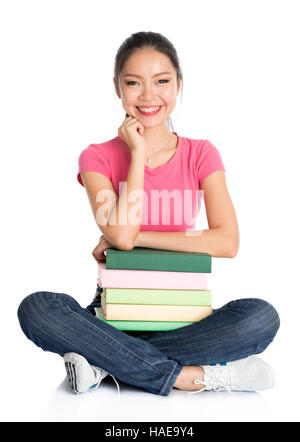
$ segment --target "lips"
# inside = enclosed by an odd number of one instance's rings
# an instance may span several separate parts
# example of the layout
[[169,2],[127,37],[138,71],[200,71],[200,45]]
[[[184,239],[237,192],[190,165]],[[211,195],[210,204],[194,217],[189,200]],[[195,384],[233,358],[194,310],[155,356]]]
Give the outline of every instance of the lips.
[[[159,106],[148,106],[136,107],[141,114],[149,116],[155,115],[160,111],[162,106],[161,105]],[[151,111],[147,110],[146,112],[146,109],[157,109],[155,110]]]

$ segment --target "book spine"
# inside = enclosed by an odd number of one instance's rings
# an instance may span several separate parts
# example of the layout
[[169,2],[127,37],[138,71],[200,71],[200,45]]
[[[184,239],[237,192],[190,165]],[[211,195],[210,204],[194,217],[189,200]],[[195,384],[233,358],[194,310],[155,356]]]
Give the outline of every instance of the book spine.
[[173,253],[158,250],[150,251],[146,249],[136,253],[134,249],[130,251],[121,251],[117,249],[107,249],[106,262],[106,269],[122,269],[167,271],[180,272],[190,272],[211,273],[211,255],[207,254],[199,254],[172,252]]
[[98,263],[98,284],[104,287],[117,288],[128,288],[163,289],[180,289],[203,290],[207,290],[208,273],[192,272],[187,273],[185,272],[179,272],[159,271],[115,269],[105,269],[105,263]]
[[169,290],[165,289],[163,290],[141,289],[124,289],[104,288],[103,292],[106,303],[113,304],[145,304],[153,305],[151,304],[174,305],[188,305],[211,306],[211,291],[207,290]]
[[212,313],[212,307],[192,306],[176,306],[154,305],[150,306],[122,304],[106,304],[105,313],[105,318],[109,320],[129,320],[152,321],[174,321],[195,322],[204,318]]

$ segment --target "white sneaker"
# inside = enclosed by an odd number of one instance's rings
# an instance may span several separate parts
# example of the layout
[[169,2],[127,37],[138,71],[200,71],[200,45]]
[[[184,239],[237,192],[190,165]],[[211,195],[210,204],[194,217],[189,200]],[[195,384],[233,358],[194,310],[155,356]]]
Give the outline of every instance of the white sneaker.
[[246,358],[230,362],[219,364],[202,366],[204,373],[204,382],[197,379],[193,380],[195,384],[201,384],[205,386],[205,388],[187,393],[188,394],[197,393],[206,390],[212,390],[216,391],[227,390],[228,392],[235,391],[253,391],[266,390],[272,388],[275,383],[275,375],[273,370],[270,365],[258,357],[254,356],[250,356]]
[[[88,361],[82,356],[74,352],[70,352],[65,354],[63,358],[64,360],[65,366],[67,373],[68,379],[71,385],[71,388],[74,393],[82,393],[88,390],[96,390],[99,386],[101,382],[109,373],[103,369],[90,365]],[[114,376],[110,375],[112,376],[116,384],[118,389],[118,393],[120,393],[119,385]]]

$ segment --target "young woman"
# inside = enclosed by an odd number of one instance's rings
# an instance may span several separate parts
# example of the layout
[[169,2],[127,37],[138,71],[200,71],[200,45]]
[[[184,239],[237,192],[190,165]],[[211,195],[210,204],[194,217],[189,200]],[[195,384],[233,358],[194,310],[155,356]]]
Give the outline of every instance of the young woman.
[[[119,48],[115,60],[114,85],[126,114],[117,137],[105,142],[88,146],[80,155],[79,162],[78,180],[86,189],[94,216],[103,234],[92,254],[98,262],[105,260],[105,250],[110,247],[129,250],[136,246],[194,253],[208,253],[215,257],[233,258],[238,252],[239,234],[236,216],[226,184],[223,161],[216,147],[209,141],[184,137],[169,129],[170,121],[169,117],[175,107],[183,78],[176,51],[170,41],[160,34],[149,32],[140,32],[131,35]],[[219,389],[253,391],[271,388],[274,383],[273,369],[255,354],[262,352],[272,341],[279,327],[279,317],[274,307],[264,300],[253,298],[234,300],[219,308],[203,320],[172,331],[153,332],[121,331],[95,317],[94,307],[99,305],[102,288],[98,287],[93,302],[84,309],[70,295],[43,291],[30,294],[21,303],[18,310],[20,324],[26,336],[44,350],[57,353],[63,357],[72,390],[76,393],[96,388],[107,375],[155,394],[167,396],[173,388],[193,392]],[[175,190],[174,211],[162,221],[162,215],[154,206],[150,192],[163,190],[168,194]],[[193,231],[197,212],[197,194],[199,190],[203,192],[209,226],[209,230]],[[192,192],[189,204],[182,204],[186,189]],[[192,204],[192,218],[185,215]],[[178,215],[182,214],[184,206],[184,219],[178,223]],[[162,201],[162,209],[166,210],[168,199]]]

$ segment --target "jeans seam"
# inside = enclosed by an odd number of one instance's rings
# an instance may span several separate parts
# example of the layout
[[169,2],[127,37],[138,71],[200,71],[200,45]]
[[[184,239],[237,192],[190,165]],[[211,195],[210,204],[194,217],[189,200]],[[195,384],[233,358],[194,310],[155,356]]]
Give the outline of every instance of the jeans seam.
[[74,311],[70,308],[70,306],[62,302],[59,296],[56,297],[56,298],[60,305],[62,309],[62,311],[67,310],[68,310],[70,313]]
[[176,368],[176,365],[175,365],[172,371],[169,375],[163,387],[160,392],[161,396],[163,394],[169,384],[169,382],[172,376],[173,375]]
[[[145,360],[141,357],[137,355],[131,350],[130,350],[123,346],[120,342],[116,341],[113,337],[109,335],[103,330],[100,331],[105,334],[107,337],[111,339],[118,345],[127,352],[129,353],[138,359],[142,361],[151,367],[154,371],[157,370],[165,375],[165,374],[169,374],[169,372],[161,369],[160,368],[155,366],[150,362]],[[71,310],[73,314],[77,315],[81,320],[81,315],[78,313],[72,310]],[[95,324],[89,322],[89,324],[96,328],[98,330],[100,329],[94,325]]]

